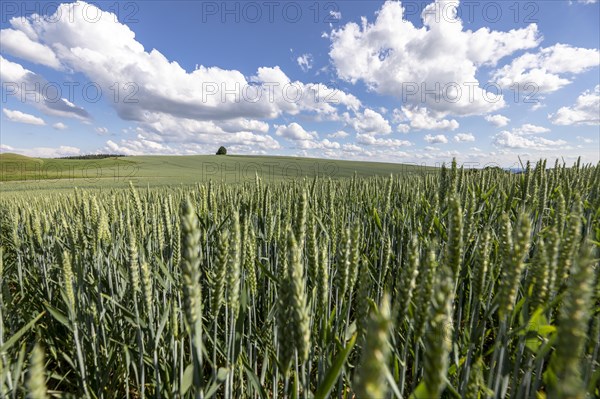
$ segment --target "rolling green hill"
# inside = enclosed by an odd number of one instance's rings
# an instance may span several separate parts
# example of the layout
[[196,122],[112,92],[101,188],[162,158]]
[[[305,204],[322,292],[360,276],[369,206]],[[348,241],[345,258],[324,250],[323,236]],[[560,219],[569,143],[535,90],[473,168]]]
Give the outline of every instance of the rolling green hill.
[[11,153],[2,153],[0,156],[0,181],[4,182],[11,181],[38,181],[64,179],[92,179],[108,177],[111,171],[120,165],[131,165],[136,163],[128,158],[119,157],[91,160],[65,159],[55,159],[33,158]]
[[0,155],[0,180],[3,191],[39,188],[63,188],[89,186],[107,187],[124,185],[131,181],[136,184],[165,185],[191,184],[210,180],[232,183],[252,182],[257,174],[264,181],[275,182],[315,176],[335,179],[351,177],[356,173],[360,177],[385,176],[392,174],[423,173],[434,169],[415,165],[289,157],[275,156],[225,156],[207,155],[185,156],[148,156],[114,157],[92,160],[30,158],[22,155],[6,153]]

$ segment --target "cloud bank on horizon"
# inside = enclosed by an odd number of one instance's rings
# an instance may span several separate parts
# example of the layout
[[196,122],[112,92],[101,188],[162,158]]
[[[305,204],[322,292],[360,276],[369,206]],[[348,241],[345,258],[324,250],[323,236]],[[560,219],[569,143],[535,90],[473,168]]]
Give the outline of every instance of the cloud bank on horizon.
[[[385,1],[374,11],[361,2],[328,13],[327,24],[315,24],[311,17],[292,24],[288,16],[278,23],[265,18],[253,24],[244,21],[243,4],[237,6],[243,21],[227,20],[229,14],[203,8],[197,19],[173,21],[140,2],[140,19],[131,19],[121,10],[102,9],[82,1],[60,4],[53,11],[40,6],[39,13],[28,13],[17,7],[3,11],[0,63],[3,101],[1,151],[15,151],[34,156],[59,156],[98,152],[137,154],[212,154],[221,144],[238,154],[274,154],[434,164],[455,157],[466,163],[513,163],[518,156],[532,159],[562,157],[567,160],[581,155],[586,162],[600,161],[600,96],[598,35],[566,34],[555,26],[570,23],[559,8],[569,7],[581,16],[580,30],[599,31],[598,2],[589,0],[562,4],[537,3],[538,19],[516,14],[499,21],[488,12],[479,14],[456,0],[436,0],[416,10],[415,2]],[[237,33],[276,29],[279,36],[270,44],[256,44],[249,55],[247,39]],[[192,38],[191,29],[222,33],[227,25],[236,24],[237,30],[228,36]],[[211,42],[223,42],[222,54],[206,51]],[[318,34],[320,42],[295,34],[297,30]],[[160,34],[153,32],[154,21],[161,20]],[[172,16],[187,14],[171,5]]]

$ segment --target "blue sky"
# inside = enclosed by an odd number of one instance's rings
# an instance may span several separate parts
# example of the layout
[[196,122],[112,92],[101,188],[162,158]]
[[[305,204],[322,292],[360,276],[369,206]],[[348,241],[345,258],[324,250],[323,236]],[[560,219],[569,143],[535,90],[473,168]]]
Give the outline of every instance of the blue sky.
[[0,77],[2,81],[1,151],[48,157],[104,152],[128,154],[211,154],[222,144],[236,154],[271,154],[434,164],[456,157],[461,162],[482,166],[493,162],[508,167],[520,159],[561,158],[570,163],[579,155],[588,163],[600,160],[600,5],[598,0],[521,2],[421,0],[397,2],[352,1],[326,2],[300,1],[215,2],[177,1],[58,3],[32,2],[3,2],[0,38]]

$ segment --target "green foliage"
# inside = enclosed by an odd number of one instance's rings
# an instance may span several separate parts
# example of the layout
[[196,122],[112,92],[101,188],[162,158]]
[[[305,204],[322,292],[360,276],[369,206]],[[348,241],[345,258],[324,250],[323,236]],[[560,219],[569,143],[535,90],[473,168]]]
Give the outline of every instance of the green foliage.
[[[384,398],[591,397],[598,394],[600,339],[598,244],[600,197],[599,166],[560,166],[546,170],[542,161],[517,175],[494,168],[466,173],[454,163],[435,174],[407,174],[363,177],[376,170],[338,179],[263,180],[258,174],[242,184],[226,184],[219,179],[174,187],[127,184],[118,187],[32,192],[14,191],[0,197],[0,397],[137,397],[270,398],[380,397]],[[222,157],[225,164],[236,157]]]
[[227,155],[227,150],[224,146],[220,146],[216,153],[216,155]]

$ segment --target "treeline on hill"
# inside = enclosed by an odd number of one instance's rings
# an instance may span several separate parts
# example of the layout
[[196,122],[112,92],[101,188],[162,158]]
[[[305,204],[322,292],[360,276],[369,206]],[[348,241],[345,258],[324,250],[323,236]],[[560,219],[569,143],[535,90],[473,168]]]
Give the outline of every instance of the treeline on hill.
[[415,399],[552,398],[563,399],[600,397],[600,283],[598,262],[600,237],[600,165],[547,168],[543,161],[517,175],[493,168],[470,173],[454,164],[436,174],[331,180],[318,178],[279,183],[256,182],[237,185],[207,183],[188,187],[96,190],[0,196],[0,344],[0,397],[52,397],[311,398],[408,398]]
[[101,159],[119,157],[126,157],[126,155],[122,154],[90,154],[86,155],[80,155],[72,156],[58,157],[54,159],[60,159],[81,160],[90,160]]

